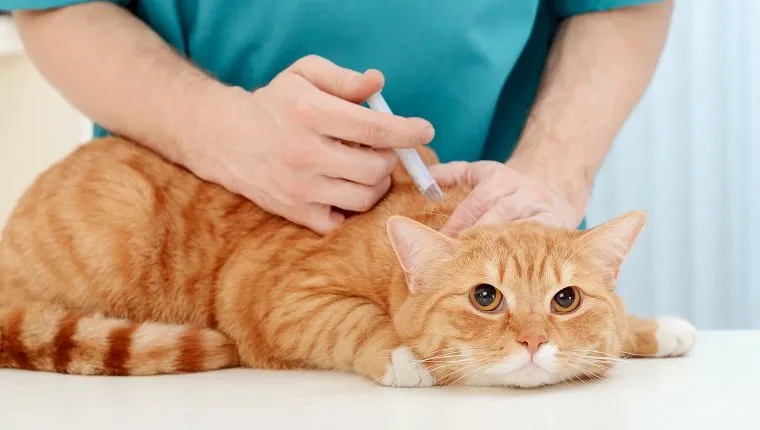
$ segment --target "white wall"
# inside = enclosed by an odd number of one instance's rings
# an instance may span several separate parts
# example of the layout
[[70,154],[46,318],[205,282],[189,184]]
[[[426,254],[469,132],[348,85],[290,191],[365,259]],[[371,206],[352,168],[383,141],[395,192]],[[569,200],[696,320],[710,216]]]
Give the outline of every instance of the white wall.
[[[760,262],[760,172],[753,168],[760,165],[760,29],[752,29],[760,19],[760,0],[676,0],[675,18],[667,48],[651,88],[621,134],[598,179],[588,219],[593,225],[633,209],[647,209],[651,219],[623,272],[620,290],[632,311],[645,314],[676,313],[689,317],[701,328],[760,328],[760,284],[752,266]],[[35,174],[65,153],[90,133],[85,121],[46,85],[22,57],[0,57],[0,219],[4,219],[14,200]]]
[[760,32],[756,26],[760,18],[760,0],[676,0],[676,10],[671,35],[652,86],[621,134],[597,181],[589,218],[595,224],[632,209],[643,208],[650,212],[649,225],[622,274],[621,291],[632,310],[644,313],[678,313],[693,319],[700,328],[760,328],[760,279],[753,268],[760,260],[760,175],[756,168],[760,165]]
[[6,53],[0,56],[0,228],[4,225],[6,219],[15,204],[16,200],[35,177],[39,173],[87,138],[90,133],[89,121],[67,103],[36,71],[27,58],[22,55]]

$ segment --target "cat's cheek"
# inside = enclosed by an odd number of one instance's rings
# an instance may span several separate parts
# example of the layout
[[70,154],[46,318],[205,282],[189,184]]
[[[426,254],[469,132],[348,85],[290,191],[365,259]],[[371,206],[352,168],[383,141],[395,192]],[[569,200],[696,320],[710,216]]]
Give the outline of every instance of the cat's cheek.
[[414,354],[410,348],[402,346],[394,350],[391,355],[391,362],[388,366],[385,374],[381,381],[382,385],[397,387],[430,387],[436,384],[435,379],[422,362]]

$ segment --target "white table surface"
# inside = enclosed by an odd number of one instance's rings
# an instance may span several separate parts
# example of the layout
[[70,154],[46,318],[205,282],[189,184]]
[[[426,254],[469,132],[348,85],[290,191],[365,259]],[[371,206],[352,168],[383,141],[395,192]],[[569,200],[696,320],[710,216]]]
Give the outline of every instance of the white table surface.
[[313,429],[508,429],[594,430],[601,429],[757,429],[760,406],[760,331],[699,332],[696,348],[689,357],[671,359],[630,360],[620,365],[606,381],[528,390],[460,387],[454,388],[400,389],[382,388],[355,375],[315,372],[279,372],[237,369],[190,375],[133,378],[83,377],[0,369],[0,429],[104,429]]

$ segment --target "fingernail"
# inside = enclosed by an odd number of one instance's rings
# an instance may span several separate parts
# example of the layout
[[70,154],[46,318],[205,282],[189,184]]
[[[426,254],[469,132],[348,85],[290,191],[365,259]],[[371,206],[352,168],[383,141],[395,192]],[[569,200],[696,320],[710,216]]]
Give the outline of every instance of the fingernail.
[[432,124],[428,124],[426,128],[424,130],[423,135],[425,142],[426,143],[430,143],[433,139],[435,135],[435,130]]
[[384,85],[385,79],[384,81],[384,76],[381,71],[380,71],[376,69],[368,69],[364,71],[363,75],[366,77],[372,77],[372,75],[375,75],[378,80],[379,78],[381,90]]

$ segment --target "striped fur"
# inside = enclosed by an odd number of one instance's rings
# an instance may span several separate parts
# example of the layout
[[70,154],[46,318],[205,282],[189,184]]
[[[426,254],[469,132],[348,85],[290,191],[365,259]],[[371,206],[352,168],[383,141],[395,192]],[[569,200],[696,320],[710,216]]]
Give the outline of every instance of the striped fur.
[[[649,320],[627,316],[620,298],[614,292],[616,273],[641,226],[639,214],[628,215],[587,233],[554,229],[527,223],[475,228],[458,238],[452,247],[437,247],[437,231],[470,189],[459,187],[446,189],[448,200],[431,204],[423,199],[400,167],[394,174],[390,193],[370,211],[349,218],[340,229],[323,237],[266,212],[245,199],[197,177],[136,144],[116,137],[90,141],[42,174],[19,201],[0,240],[0,367],[88,375],[149,375],[204,371],[239,366],[273,369],[324,369],[358,373],[385,385],[404,386],[467,384],[524,385],[532,381],[502,375],[492,380],[467,375],[474,363],[485,366],[525,352],[518,338],[525,333],[545,335],[559,352],[557,374],[565,378],[602,375],[612,366],[609,357],[628,355],[660,356],[681,354],[690,349],[689,326],[675,320]],[[589,298],[573,316],[554,316],[548,306],[551,296],[561,285],[579,285]],[[468,290],[486,281],[503,291],[507,304],[496,313],[477,312],[468,298]],[[409,261],[404,249],[436,250],[437,258],[427,260],[418,274],[404,273],[399,261]],[[392,214],[429,228],[391,238],[386,227]],[[597,353],[591,358],[561,356],[577,349]],[[436,162],[435,153],[420,149],[428,164]],[[414,239],[428,247],[395,246]]]
[[195,372],[238,366],[237,350],[230,339],[215,330],[185,326],[154,323],[135,323],[127,320],[92,316],[82,316],[44,304],[0,308],[0,367],[88,375],[150,375]]

